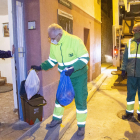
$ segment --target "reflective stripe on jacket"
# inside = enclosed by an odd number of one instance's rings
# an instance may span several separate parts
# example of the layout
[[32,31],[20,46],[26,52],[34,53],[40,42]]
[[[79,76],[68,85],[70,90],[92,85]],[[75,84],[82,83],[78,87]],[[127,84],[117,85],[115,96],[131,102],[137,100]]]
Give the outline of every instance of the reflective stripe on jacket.
[[140,43],[137,43],[135,39],[133,38],[131,39],[130,39],[125,48],[124,55],[123,54],[123,59],[122,63],[121,70],[126,70],[127,72],[127,76],[129,76],[140,77]]
[[55,45],[51,43],[50,50],[50,54],[48,60],[42,63],[41,65],[42,69],[47,70],[53,67],[58,63],[58,70],[60,73],[67,67],[73,66],[74,68],[74,72],[71,76],[71,78],[79,76],[85,73],[87,70],[88,69],[87,64],[89,60],[89,55],[87,50],[82,40],[79,38],[75,36],[70,34],[63,30],[63,34],[60,40],[57,45]]

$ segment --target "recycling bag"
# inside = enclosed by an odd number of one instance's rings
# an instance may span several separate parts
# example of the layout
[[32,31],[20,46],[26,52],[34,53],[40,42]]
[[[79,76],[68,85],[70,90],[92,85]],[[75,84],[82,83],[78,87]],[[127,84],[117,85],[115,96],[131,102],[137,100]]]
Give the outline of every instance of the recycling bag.
[[56,98],[60,105],[61,104],[63,106],[65,106],[69,104],[73,101],[75,95],[73,86],[71,82],[70,77],[65,75],[65,71],[64,69],[60,75],[60,80],[57,91],[56,96]]
[[31,70],[30,73],[29,73],[25,83],[25,92],[26,90],[28,100],[38,92],[40,87],[40,81],[37,74],[36,74],[35,70]]

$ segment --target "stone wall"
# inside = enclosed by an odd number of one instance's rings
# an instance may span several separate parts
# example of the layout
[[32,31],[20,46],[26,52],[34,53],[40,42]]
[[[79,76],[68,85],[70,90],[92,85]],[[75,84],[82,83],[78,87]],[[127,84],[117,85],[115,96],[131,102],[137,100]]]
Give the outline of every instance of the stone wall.
[[111,6],[108,5],[108,3],[102,3],[102,7],[103,7],[101,11],[101,23],[102,21],[101,28],[101,63],[106,63],[104,62],[111,63],[112,63],[113,46],[113,42],[112,27],[113,23],[112,10]]

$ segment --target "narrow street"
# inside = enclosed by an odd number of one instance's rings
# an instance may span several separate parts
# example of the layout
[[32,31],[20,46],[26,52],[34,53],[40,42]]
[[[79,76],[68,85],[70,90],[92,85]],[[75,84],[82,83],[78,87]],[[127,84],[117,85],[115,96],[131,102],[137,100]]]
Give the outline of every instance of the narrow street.
[[[112,66],[101,73],[106,73],[108,76],[99,89],[93,96],[92,98],[88,103],[88,115],[86,125],[86,129],[85,136],[81,137],[78,137],[76,133],[77,129],[77,121],[75,120],[71,125],[67,131],[65,133],[61,139],[62,140],[139,140],[140,138],[140,131],[139,127],[140,123],[136,122],[131,122],[125,121],[119,118],[120,114],[126,109],[126,97],[127,93],[126,86],[113,86],[116,81],[118,77],[118,75],[113,75],[112,76],[111,71],[116,71],[116,68]],[[137,109],[138,105],[137,96],[136,99],[135,112]],[[122,81],[123,85],[125,83],[126,85],[126,79]]]

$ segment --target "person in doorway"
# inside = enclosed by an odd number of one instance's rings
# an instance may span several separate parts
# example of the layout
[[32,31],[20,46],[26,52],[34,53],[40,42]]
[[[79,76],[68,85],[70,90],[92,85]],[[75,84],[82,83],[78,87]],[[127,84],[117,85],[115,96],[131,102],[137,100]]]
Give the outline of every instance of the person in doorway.
[[0,58],[5,59],[3,58],[8,58],[12,57],[15,51],[15,48],[13,44],[12,51],[6,51],[0,50]]
[[[58,71],[61,73],[65,68],[66,70],[65,75],[70,77],[75,93],[76,113],[77,123],[78,127],[77,136],[81,136],[85,134],[85,128],[87,113],[87,94],[88,96],[87,87],[87,71],[88,69],[87,64],[89,60],[89,55],[87,50],[82,40],[76,36],[70,34],[63,30],[62,27],[57,24],[53,24],[48,27],[48,38],[51,43],[50,48],[50,54],[48,60],[44,62],[39,66],[34,65],[30,67],[38,71],[43,70],[47,70],[53,67],[58,63]],[[52,127],[56,126],[58,124],[62,123],[62,118],[64,110],[64,107],[59,104],[57,100],[56,100],[53,114],[53,118],[49,126]]]
[[121,65],[122,75],[123,79],[127,71],[127,103],[126,114],[122,116],[122,120],[123,119],[131,120],[133,118],[134,108],[135,98],[137,90],[138,90],[139,104],[139,109],[137,110],[138,118],[139,122],[140,120],[140,23],[133,25],[133,29],[132,31],[134,35],[134,37],[128,41],[127,45],[126,45],[123,57],[122,66]]

